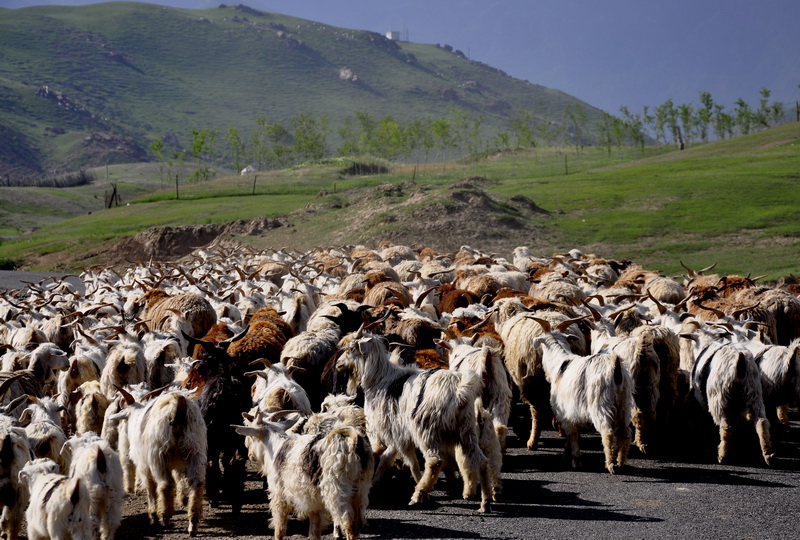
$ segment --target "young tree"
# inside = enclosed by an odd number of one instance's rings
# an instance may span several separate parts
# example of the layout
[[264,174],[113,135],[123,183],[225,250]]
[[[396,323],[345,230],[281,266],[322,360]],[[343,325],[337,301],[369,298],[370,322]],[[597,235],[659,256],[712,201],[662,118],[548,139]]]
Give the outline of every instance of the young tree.
[[237,174],[239,174],[245,166],[247,151],[246,145],[244,141],[240,136],[236,127],[230,127],[226,135],[226,141],[230,151],[230,155],[231,163]]
[[698,123],[694,108],[692,104],[688,103],[679,105],[678,110],[678,117],[679,117],[686,143],[690,143],[694,139],[695,128]]
[[633,144],[640,147],[641,152],[644,152],[645,138],[643,118],[638,114],[632,114],[626,106],[623,106],[619,109],[623,116],[622,122],[625,135]]
[[564,136],[564,145],[568,146],[571,142],[575,145],[576,153],[580,154],[584,146],[584,129],[586,121],[586,117],[584,109],[578,104],[567,104],[564,109],[563,122],[565,127]]
[[327,142],[327,137],[330,132],[328,126],[329,122],[329,118],[325,116],[314,118],[310,113],[301,113],[292,118],[290,121],[294,143],[292,147],[292,153],[303,159],[318,160],[323,158],[328,153]]
[[667,132],[671,135],[672,139],[675,144],[680,145],[682,138],[678,121],[678,114],[671,98],[655,108],[655,123],[657,138],[662,137],[665,143],[667,139]]
[[724,111],[724,107],[718,104],[714,104],[713,125],[715,134],[718,139],[723,139],[733,136],[734,123],[734,119],[731,115]]
[[212,170],[210,164],[213,159],[214,145],[216,138],[217,131],[205,129],[201,130],[192,129],[193,140],[190,151],[193,160],[195,165],[195,169],[188,181],[197,181],[206,180],[210,178]]
[[699,99],[700,99],[701,106],[698,110],[698,124],[700,139],[705,142],[708,140],[708,129],[713,117],[714,103],[713,99],[710,93],[706,91],[701,91]]
[[483,117],[472,116],[466,134],[466,140],[468,152],[472,156],[474,160],[478,159],[482,150],[483,142],[481,138],[480,130],[482,125]]
[[412,151],[416,151],[419,158],[419,152],[421,152],[426,163],[432,150],[435,146],[435,140],[432,128],[432,121],[428,119],[415,119],[408,123],[405,130],[408,132],[409,144]]
[[446,118],[440,118],[432,121],[431,126],[431,130],[435,143],[435,147],[440,149],[442,152],[442,161],[446,161],[446,154],[447,150],[455,147],[455,140],[452,135],[450,124]]
[[271,156],[270,163],[280,168],[286,168],[292,163],[293,157],[292,136],[286,127],[278,122],[275,122],[266,126],[267,139],[271,148]]
[[149,147],[156,157],[159,162],[159,171],[160,177],[163,182],[164,179],[164,175],[166,171],[167,163],[167,159],[164,153],[165,147],[164,143],[163,138],[159,138],[150,143]]
[[353,156],[361,153],[359,142],[359,134],[353,117],[347,116],[342,124],[337,131],[342,142],[340,146],[337,150],[337,155],[342,157],[347,156]]
[[611,150],[614,140],[614,117],[605,111],[602,111],[601,122],[597,125],[598,133],[598,141],[601,146],[605,146],[609,155],[611,154]]
[[735,103],[735,123],[738,128],[741,135],[746,135],[750,133],[754,119],[752,111],[748,103],[741,98],[739,98]]
[[536,148],[536,141],[534,135],[534,110],[521,110],[510,117],[511,126],[516,137],[517,148]]

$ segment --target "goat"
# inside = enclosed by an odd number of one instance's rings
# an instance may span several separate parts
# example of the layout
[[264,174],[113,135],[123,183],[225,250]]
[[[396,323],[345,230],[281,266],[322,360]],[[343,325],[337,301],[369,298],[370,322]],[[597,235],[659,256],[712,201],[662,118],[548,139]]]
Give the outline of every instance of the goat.
[[162,332],[168,332],[174,330],[170,325],[174,315],[178,315],[187,322],[188,333],[194,337],[204,336],[216,322],[216,313],[208,300],[202,296],[192,293],[185,293],[172,296],[162,289],[151,289],[138,299],[137,304],[145,306],[141,317],[145,322],[150,330],[156,330]]
[[166,526],[174,512],[175,482],[179,477],[188,487],[188,500],[189,536],[195,536],[202,513],[202,502],[205,485],[207,454],[207,436],[206,427],[196,400],[187,398],[182,392],[171,392],[152,397],[153,392],[142,398],[144,403],[136,401],[128,392],[118,387],[128,406],[114,415],[115,419],[125,419],[125,429],[121,429],[119,435],[119,449],[126,491],[133,492],[133,473],[138,484],[146,489],[148,505],[148,514],[151,524]]
[[28,461],[32,459],[32,455],[24,428],[14,426],[12,421],[0,421],[0,506],[2,513],[0,520],[0,530],[7,540],[17,540],[23,516],[28,500],[28,490],[20,482],[19,473]]
[[[539,352],[533,347],[532,339],[542,334],[542,326],[530,320],[528,310],[519,300],[511,298],[498,302],[495,325],[504,343],[505,363],[512,380],[519,389],[522,400],[529,406],[531,414],[531,432],[526,446],[532,450],[537,445],[541,430],[540,413],[547,409],[550,392]],[[538,317],[558,326],[570,337],[572,350],[577,354],[585,354],[587,349],[584,335],[573,328],[571,319],[559,312],[553,311],[537,311]]]
[[770,467],[772,458],[769,424],[765,411],[760,371],[751,353],[746,349],[735,344],[722,341],[717,336],[699,328],[699,333],[684,336],[694,347],[691,370],[691,391],[696,403],[704,410],[709,412],[712,419],[719,429],[720,442],[718,448],[717,459],[721,463],[728,457],[735,423],[737,419],[744,418],[754,423],[764,461]]
[[365,518],[368,492],[371,480],[372,462],[368,448],[356,428],[342,424],[337,425],[327,432],[304,434],[287,433],[286,428],[277,422],[268,421],[255,426],[237,426],[236,431],[242,435],[255,439],[260,447],[257,453],[263,460],[259,465],[261,472],[268,479],[274,539],[279,540],[285,538],[289,516],[293,514],[300,518],[309,520],[309,539],[320,539],[322,527],[328,516],[332,517],[335,531],[343,532],[348,540],[357,539]]
[[282,364],[266,365],[263,370],[244,373],[245,375],[258,377],[253,386],[253,404],[263,412],[272,412],[285,409],[296,410],[305,415],[311,415],[312,409],[308,395],[303,387],[292,378],[294,372],[302,371],[302,368],[288,367]]
[[795,338],[788,346],[776,345],[764,345],[759,342],[752,340],[745,345],[754,353],[754,359],[760,368],[762,387],[762,392],[765,405],[768,409],[767,413],[773,415],[784,428],[789,426],[788,409],[789,405],[795,403],[800,395],[800,338]]
[[36,398],[32,397],[32,402],[22,413],[20,417],[20,423],[25,426],[25,431],[27,435],[31,450],[36,457],[43,458],[50,458],[64,468],[64,462],[61,456],[61,449],[67,438],[63,429],[60,414],[65,408],[55,400],[49,397]]
[[109,400],[116,398],[116,388],[146,381],[146,361],[143,348],[139,342],[123,334],[121,340],[111,348],[102,371],[100,379],[101,390]]
[[[495,358],[488,347],[475,347],[465,340],[457,340],[451,343],[441,342],[445,347],[450,349],[449,359],[450,369],[457,372],[470,371],[481,377],[483,383],[481,392],[474,405],[476,418],[478,423],[479,443],[481,450],[488,459],[487,476],[491,484],[492,500],[496,501],[502,487],[500,476],[508,415],[499,411],[509,411],[512,395],[502,360]],[[465,481],[464,492],[465,499],[473,490],[473,486],[468,486]],[[465,465],[461,463],[463,459],[461,452],[457,452],[456,457],[462,469]],[[496,420],[493,416],[493,412],[502,417]],[[506,385],[497,385],[499,381]],[[497,426],[495,420],[501,423]],[[497,377],[498,372],[502,377]]]
[[105,413],[110,403],[106,395],[101,392],[99,381],[89,381],[82,384],[74,393],[71,399],[77,399],[75,406],[75,434],[80,435],[89,432],[101,433]]
[[[465,484],[472,486],[480,484],[482,498],[481,511],[488,511],[492,483],[488,480],[487,459],[480,449],[474,403],[480,391],[481,383],[480,377],[470,370],[461,373],[440,369],[424,370],[414,367],[401,367],[389,360],[388,341],[384,337],[365,332],[363,328],[350,338],[344,353],[339,360],[338,368],[360,374],[360,384],[364,391],[368,430],[374,454],[381,456],[372,484],[377,482],[399,454],[410,469],[416,485],[410,505],[422,504],[434,486],[447,458],[453,458],[456,446],[460,447],[465,459],[462,471]],[[425,473],[421,475],[416,454],[418,448],[425,459]]]
[[39,540],[61,539],[70,540],[90,540],[92,536],[92,523],[90,509],[90,498],[86,485],[78,478],[71,478],[58,473],[60,466],[48,458],[38,458],[26,464],[19,473],[20,479],[30,492],[30,501],[26,513],[28,540]]
[[69,439],[65,444],[61,454],[67,456],[69,476],[73,478],[80,478],[88,489],[93,528],[101,540],[112,540],[121,522],[122,507],[124,502],[123,476],[121,463],[117,452],[111,448],[106,440],[91,432]]
[[606,469],[613,475],[625,464],[630,443],[630,427],[633,398],[631,378],[618,356],[612,353],[602,353],[584,357],[571,353],[566,337],[562,332],[550,332],[550,322],[536,318],[546,334],[533,339],[534,348],[542,351],[542,364],[551,386],[550,402],[554,415],[561,425],[567,437],[566,453],[574,469],[580,467],[579,428],[590,423],[601,435],[605,458]]
[[[7,400],[12,400],[24,394],[40,397],[51,394],[56,380],[54,373],[68,369],[68,359],[66,353],[52,343],[41,343],[30,354],[28,368],[14,372],[0,372],[0,383],[10,378],[16,377],[14,382],[7,389]],[[15,376],[22,373],[21,377]]]
[[206,476],[207,482],[207,493],[213,508],[219,504],[220,491],[224,494],[231,504],[234,514],[240,510],[244,491],[245,461],[247,453],[244,442],[240,437],[236,437],[231,425],[241,420],[241,414],[251,408],[250,385],[244,381],[244,373],[238,368],[232,370],[232,359],[224,348],[208,342],[185,336],[191,343],[203,346],[209,356],[202,365],[205,378],[198,400],[201,416],[204,422],[208,439],[207,446],[208,467]]

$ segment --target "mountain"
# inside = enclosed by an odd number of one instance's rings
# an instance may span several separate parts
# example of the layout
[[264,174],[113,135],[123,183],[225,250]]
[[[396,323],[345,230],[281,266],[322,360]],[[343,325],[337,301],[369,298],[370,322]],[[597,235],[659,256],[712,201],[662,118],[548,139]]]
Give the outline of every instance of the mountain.
[[601,111],[562,92],[517,79],[448,47],[396,41],[377,33],[336,27],[237,5],[205,10],[187,10],[133,2],[115,2],[76,7],[44,6],[0,11],[0,182],[15,184],[84,167],[153,159],[147,146],[159,137],[180,147],[191,143],[191,129],[224,131],[233,126],[245,135],[253,131],[257,117],[283,123],[300,113],[329,117],[332,133],[357,110],[379,118],[389,114],[399,121],[443,117],[455,108],[481,120],[481,129],[487,134],[510,130],[510,118],[522,111],[535,111],[537,121],[561,123],[566,106],[581,105],[589,128],[599,123]]

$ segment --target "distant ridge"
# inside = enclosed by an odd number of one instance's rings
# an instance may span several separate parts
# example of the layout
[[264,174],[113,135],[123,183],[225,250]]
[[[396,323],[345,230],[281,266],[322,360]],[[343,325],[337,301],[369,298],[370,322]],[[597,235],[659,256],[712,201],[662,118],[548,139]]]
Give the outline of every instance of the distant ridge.
[[246,135],[254,129],[256,117],[284,123],[299,113],[328,116],[335,140],[337,127],[357,110],[381,117],[388,114],[401,121],[446,116],[451,109],[460,109],[481,119],[485,133],[509,131],[509,117],[520,111],[533,111],[540,122],[561,123],[566,106],[579,105],[584,109],[589,130],[600,120],[600,111],[562,92],[516,79],[490,66],[470,60],[452,47],[393,41],[378,33],[336,27],[237,5],[205,10],[184,10],[128,1],[73,7],[47,6],[0,11],[0,180],[23,182],[84,167],[152,160],[149,143],[164,136],[175,145],[189,145],[191,128],[224,131],[233,126]]

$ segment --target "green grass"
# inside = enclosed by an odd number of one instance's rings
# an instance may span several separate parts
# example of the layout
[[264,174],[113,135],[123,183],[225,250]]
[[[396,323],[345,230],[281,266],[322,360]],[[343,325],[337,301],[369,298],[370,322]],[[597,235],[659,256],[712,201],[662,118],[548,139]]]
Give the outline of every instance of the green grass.
[[[277,231],[267,238],[247,238],[246,243],[270,242],[291,247],[330,243],[342,231],[354,209],[347,205],[357,194],[368,193],[369,201],[382,208],[360,229],[358,238],[342,238],[341,244],[398,232],[409,215],[426,207],[453,208],[452,197],[471,191],[451,189],[455,179],[478,175],[492,180],[478,185],[493,197],[492,210],[509,235],[523,225],[546,226],[555,250],[580,249],[613,258],[629,258],[645,266],[676,275],[682,271],[679,261],[698,268],[717,262],[720,273],[767,274],[772,278],[800,271],[800,150],[800,124],[789,124],[747,137],[693,146],[683,152],[649,148],[643,158],[634,150],[588,148],[581,154],[553,149],[496,156],[474,163],[431,164],[417,168],[414,191],[425,190],[425,198],[412,203],[407,200],[409,189],[399,196],[387,190],[364,191],[379,185],[409,182],[414,174],[414,165],[394,165],[388,174],[360,177],[340,177],[340,161],[259,174],[253,196],[251,175],[220,178],[197,184],[180,184],[180,200],[175,199],[174,185],[161,183],[156,169],[131,165],[109,167],[110,178],[140,194],[130,198],[122,188],[123,198],[131,205],[97,211],[45,226],[20,240],[0,244],[0,259],[29,260],[42,253],[70,250],[78,263],[83,255],[147,228],[191,224],[218,224],[239,219],[280,216],[311,206],[316,210],[296,218],[297,228]],[[508,201],[514,195],[525,195],[551,214],[526,220]],[[41,191],[49,196],[63,191],[65,200],[87,198],[96,187]],[[565,154],[573,172],[564,175]],[[319,191],[326,190],[330,195],[317,199]],[[474,246],[491,251],[493,246]]]

